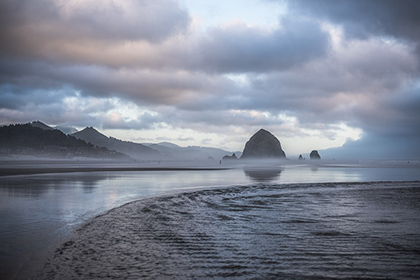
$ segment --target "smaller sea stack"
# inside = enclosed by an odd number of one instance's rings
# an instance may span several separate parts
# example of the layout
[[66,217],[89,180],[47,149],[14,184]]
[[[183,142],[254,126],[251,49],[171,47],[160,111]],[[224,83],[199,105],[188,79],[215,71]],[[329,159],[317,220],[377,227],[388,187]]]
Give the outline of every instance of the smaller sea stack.
[[321,158],[317,150],[312,150],[310,154],[310,159],[313,160],[320,160]]

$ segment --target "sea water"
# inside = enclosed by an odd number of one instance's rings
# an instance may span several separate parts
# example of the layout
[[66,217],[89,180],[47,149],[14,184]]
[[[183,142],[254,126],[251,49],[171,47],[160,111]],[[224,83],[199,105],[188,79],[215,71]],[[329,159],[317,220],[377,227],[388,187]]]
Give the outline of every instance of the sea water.
[[[350,277],[414,279],[419,267],[419,182],[399,183],[392,182],[372,183],[376,181],[411,181],[420,180],[419,164],[400,162],[384,164],[328,164],[324,165],[290,164],[267,168],[245,167],[224,170],[202,171],[106,172],[31,175],[0,178],[0,254],[2,279],[22,279],[31,276],[49,260],[40,277],[61,279],[72,278],[137,278],[141,276],[152,278],[220,278],[227,277],[248,278]],[[91,241],[89,249],[74,248],[74,244],[86,244]],[[138,199],[143,201],[114,209],[124,204]],[[113,239],[105,238],[107,233],[120,237]],[[56,266],[67,268],[61,272],[51,268]],[[116,210],[92,220],[91,219],[112,209]],[[106,228],[99,225],[116,225]]]

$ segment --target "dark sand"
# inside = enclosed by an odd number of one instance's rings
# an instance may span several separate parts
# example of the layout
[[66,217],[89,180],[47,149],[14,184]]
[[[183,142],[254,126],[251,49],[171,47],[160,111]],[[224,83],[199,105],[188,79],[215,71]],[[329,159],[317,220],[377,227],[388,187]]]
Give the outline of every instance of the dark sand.
[[420,268],[418,223],[419,219],[417,203],[420,192],[418,182],[358,182],[354,183],[334,183],[242,186],[190,192],[136,201],[111,210],[93,219],[77,230],[72,237],[56,249],[43,268],[34,279],[237,279],[417,279]]
[[134,171],[189,171],[222,170],[229,169],[215,164],[198,164],[196,167],[189,164],[176,163],[176,167],[174,163],[146,162],[135,163],[127,162],[113,162],[91,161],[11,161],[0,161],[0,176],[31,175],[37,174],[58,173],[83,172],[111,172]]

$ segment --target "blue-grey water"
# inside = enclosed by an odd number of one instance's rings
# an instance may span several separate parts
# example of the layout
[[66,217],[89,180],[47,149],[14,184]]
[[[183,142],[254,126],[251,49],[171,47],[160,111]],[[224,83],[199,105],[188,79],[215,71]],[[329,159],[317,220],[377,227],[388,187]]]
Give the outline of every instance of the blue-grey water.
[[320,279],[417,279],[420,273],[420,170],[418,163],[397,163],[380,164],[290,164],[267,168],[247,167],[208,171],[158,171],[67,173],[0,177],[0,279],[25,279],[31,277],[49,279],[138,279],[142,277],[157,279],[213,278],[264,279]]

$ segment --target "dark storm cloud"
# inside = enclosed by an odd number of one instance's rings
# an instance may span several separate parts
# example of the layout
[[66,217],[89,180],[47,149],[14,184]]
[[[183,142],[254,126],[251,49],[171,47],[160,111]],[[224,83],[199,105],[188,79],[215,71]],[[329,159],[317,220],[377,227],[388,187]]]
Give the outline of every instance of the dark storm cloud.
[[[403,137],[410,138],[414,137],[420,140],[420,83],[415,86],[408,88],[398,93],[398,95],[392,95],[377,101],[379,106],[383,113],[381,115],[377,114],[374,116],[369,115],[364,118],[365,127],[369,131],[386,136],[399,135]],[[416,149],[420,151],[420,147]]]
[[420,34],[416,30],[420,22],[418,15],[420,8],[420,3],[416,0],[372,0],[368,1],[362,0],[321,0],[313,1],[295,0],[288,2],[289,6],[311,14],[319,18],[325,17],[337,23],[342,23],[346,30],[352,31],[351,35],[366,36],[370,36],[370,34],[387,34],[398,37],[416,38],[420,38]]
[[314,1],[294,0],[288,2],[289,7],[298,14],[306,14],[319,19],[325,19],[341,25],[344,29],[346,35],[351,38],[360,38],[365,39],[374,36],[388,36],[406,40],[418,43],[420,42],[420,34],[419,30],[420,22],[420,1],[414,0],[350,0],[320,0]]
[[222,28],[220,27],[211,29],[206,36],[197,46],[197,69],[202,70],[204,69],[211,72],[228,73],[260,72],[273,71],[281,71],[323,55],[327,52],[329,41],[329,37],[319,26],[307,21],[295,21],[288,19],[284,19],[281,26],[273,31],[264,31],[241,24],[234,25]]

